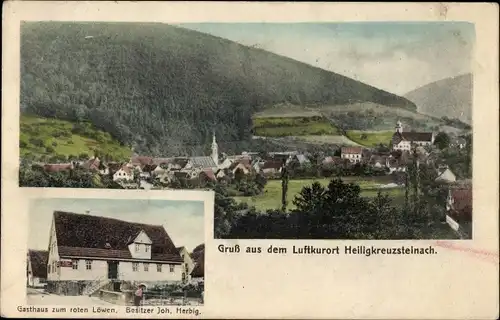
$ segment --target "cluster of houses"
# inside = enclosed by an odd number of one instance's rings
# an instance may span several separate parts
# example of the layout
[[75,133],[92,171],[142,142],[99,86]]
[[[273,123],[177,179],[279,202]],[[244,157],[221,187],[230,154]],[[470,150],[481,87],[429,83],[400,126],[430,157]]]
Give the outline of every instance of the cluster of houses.
[[27,287],[44,287],[47,292],[63,295],[101,295],[105,293],[123,292],[125,287],[132,289],[140,283],[149,286],[169,284],[198,285],[204,281],[204,244],[199,245],[191,253],[184,247],[176,247],[163,226],[130,222],[93,215],[89,212],[81,214],[59,211],[54,211],[47,251],[29,250],[27,256]]
[[[228,155],[219,153],[218,145],[214,134],[211,149],[211,156],[178,157],[162,158],[135,155],[127,162],[106,162],[96,157],[84,161],[67,163],[43,164],[45,171],[52,172],[70,170],[78,166],[87,170],[110,176],[115,181],[130,187],[147,189],[152,188],[151,182],[155,180],[167,184],[176,179],[214,181],[234,176],[238,170],[243,174],[259,173],[269,177],[278,176],[285,164],[289,166],[304,166],[311,165],[311,155],[301,153],[296,151],[284,152],[270,152],[265,155],[249,152],[244,152],[239,155]],[[434,133],[426,132],[403,132],[402,123],[398,122],[391,143],[391,151],[383,153],[377,152],[360,146],[340,148],[340,154],[337,152],[331,155],[326,155],[321,159],[315,159],[322,167],[335,166],[349,167],[358,164],[364,164],[391,173],[405,170],[411,148],[417,146],[420,154],[425,160],[430,156],[425,147],[432,145],[435,138]],[[465,142],[459,142],[458,146],[463,147]]]

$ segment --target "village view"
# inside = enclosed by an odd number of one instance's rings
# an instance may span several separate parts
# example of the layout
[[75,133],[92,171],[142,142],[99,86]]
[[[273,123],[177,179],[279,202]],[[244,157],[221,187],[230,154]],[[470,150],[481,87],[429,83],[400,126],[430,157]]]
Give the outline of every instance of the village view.
[[468,238],[472,237],[471,134],[456,136],[445,133],[405,131],[402,123],[398,121],[390,141],[375,147],[346,146],[313,152],[290,151],[244,152],[229,155],[218,148],[217,137],[213,134],[210,155],[160,158],[134,154],[130,159],[119,162],[96,150],[94,155],[70,156],[64,159],[59,156],[46,162],[21,161],[20,186],[49,187],[140,189],[212,189],[216,191],[215,236],[225,238],[375,238]]

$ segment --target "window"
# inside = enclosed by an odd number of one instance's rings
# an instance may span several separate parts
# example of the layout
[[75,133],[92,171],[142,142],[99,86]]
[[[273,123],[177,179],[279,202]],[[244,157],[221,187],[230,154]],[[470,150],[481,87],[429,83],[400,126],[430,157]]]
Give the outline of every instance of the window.
[[145,252],[149,252],[149,245],[146,245],[145,248]]
[[143,268],[144,266],[144,271],[149,271],[149,264],[148,263],[144,263]]
[[92,260],[86,260],[86,270],[91,270],[92,268]]
[[78,268],[78,260],[72,260],[72,269],[77,270]]
[[139,252],[140,248],[140,244],[135,244],[135,251],[138,252]]
[[184,282],[186,279],[186,275],[183,271],[182,276],[182,281]]
[[48,267],[48,273],[51,273],[51,264],[49,264]]
[[169,265],[170,269],[170,272],[174,272],[174,265]]
[[162,265],[161,264],[157,264],[157,272],[162,272]]
[[139,271],[138,270],[138,263],[133,263],[132,266],[132,270],[135,272]]

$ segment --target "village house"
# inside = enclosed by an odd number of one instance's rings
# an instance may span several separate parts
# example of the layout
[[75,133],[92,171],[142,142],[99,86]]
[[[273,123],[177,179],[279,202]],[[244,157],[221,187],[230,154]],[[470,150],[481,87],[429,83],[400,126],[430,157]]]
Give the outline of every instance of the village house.
[[446,200],[446,221],[450,227],[458,233],[461,238],[472,238],[472,188],[469,186],[462,186],[460,187],[452,187],[449,189],[448,196]]
[[437,182],[448,183],[452,183],[456,181],[456,177],[454,173],[450,170],[448,166],[444,165],[445,166],[440,166],[437,170],[437,174],[438,174],[437,178],[434,180]]
[[109,169],[107,165],[97,157],[92,157],[92,158],[84,162],[81,166],[83,168],[89,171],[95,171],[102,175],[106,175],[109,174]]
[[179,247],[178,250],[180,255],[183,260],[182,281],[183,283],[192,281],[191,280],[191,272],[193,271],[195,264],[191,256],[185,247]]
[[112,175],[114,181],[132,181],[134,178],[134,173],[132,168],[126,164],[118,163],[111,163],[113,164],[109,164],[109,171]]
[[360,163],[362,160],[363,147],[342,147],[341,150],[341,158],[343,159],[347,159],[352,163]]
[[403,132],[403,128],[402,123],[398,120],[396,127],[396,131],[393,135],[391,140],[392,150],[411,151],[412,146],[429,146],[433,144],[435,138],[434,133],[430,132]]
[[240,171],[245,175],[246,175],[252,172],[252,166],[249,158],[242,158],[242,159],[235,161],[229,168],[234,176],[238,170],[242,170]]
[[266,161],[265,161],[261,169],[262,173],[267,176],[272,175],[276,175],[280,173],[282,168],[284,164],[283,161],[270,160]]
[[48,255],[48,251],[40,250],[33,250],[29,249],[27,256],[27,287],[40,287],[45,286],[47,279],[47,269]]
[[49,249],[47,266],[47,288],[50,292],[69,295],[92,294],[109,284],[121,281],[152,283],[180,283],[182,279],[182,266],[183,260],[163,226],[137,223],[91,215],[89,211],[84,214],[54,211],[49,240]]
[[46,172],[53,173],[65,171],[73,170],[75,167],[73,163],[60,163],[56,164],[45,164],[44,163],[43,168]]
[[388,160],[389,156],[385,155],[382,155],[372,154],[369,159],[367,164],[374,168],[380,169],[385,168],[387,168]]

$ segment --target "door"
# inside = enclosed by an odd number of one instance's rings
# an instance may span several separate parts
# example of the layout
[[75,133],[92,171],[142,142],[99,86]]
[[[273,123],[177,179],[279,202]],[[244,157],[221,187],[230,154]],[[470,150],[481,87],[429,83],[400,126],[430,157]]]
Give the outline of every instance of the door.
[[108,279],[118,279],[118,262],[116,261],[108,261]]

